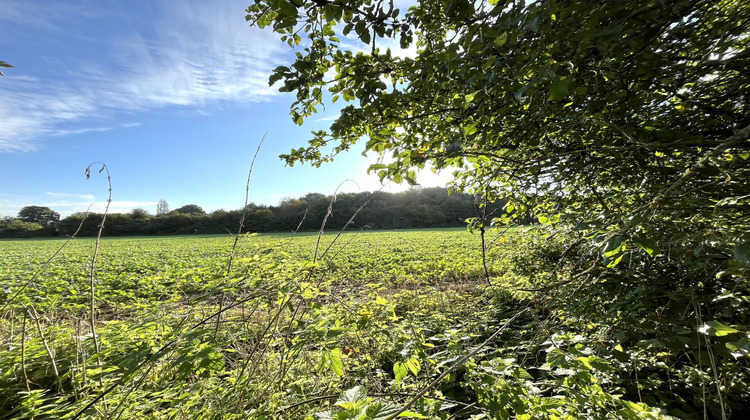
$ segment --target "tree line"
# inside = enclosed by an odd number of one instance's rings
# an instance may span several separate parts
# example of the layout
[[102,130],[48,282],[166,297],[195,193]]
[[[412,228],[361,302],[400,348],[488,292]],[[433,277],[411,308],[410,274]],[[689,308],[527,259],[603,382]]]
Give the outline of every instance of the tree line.
[[[244,232],[273,232],[318,230],[325,219],[327,229],[342,229],[356,213],[351,227],[357,229],[397,229],[453,227],[465,226],[468,218],[477,217],[477,207],[480,203],[474,195],[462,193],[451,193],[445,188],[415,188],[399,193],[377,192],[343,193],[333,197],[318,193],[309,193],[302,197],[285,199],[275,206],[249,204],[245,210]],[[115,213],[106,215],[103,235],[151,235],[233,233],[237,232],[243,213],[242,209],[205,212],[199,205],[191,204],[166,212],[166,202],[161,201],[156,216],[143,209],[135,209],[129,213],[121,214]],[[21,210],[16,218],[8,217],[0,220],[0,237],[67,236],[95,236],[104,215],[96,213],[76,213],[61,219],[58,213],[46,207],[28,206]],[[488,218],[505,213],[503,199],[488,205],[485,211]],[[529,217],[518,217],[518,222],[529,222]],[[326,220],[330,205],[331,211]]]

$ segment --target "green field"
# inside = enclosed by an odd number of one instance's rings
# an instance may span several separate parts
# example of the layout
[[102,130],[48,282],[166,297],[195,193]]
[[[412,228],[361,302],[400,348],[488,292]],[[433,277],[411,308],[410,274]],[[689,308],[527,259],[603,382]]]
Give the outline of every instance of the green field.
[[[231,290],[238,291],[254,282],[275,279],[281,273],[300,275],[302,281],[313,264],[318,237],[317,233],[267,234],[242,237],[236,249],[231,273],[227,276],[227,266],[234,242],[231,236],[187,236],[127,238],[108,238],[101,241],[95,273],[98,304],[124,311],[135,311],[139,308],[154,308],[157,303],[190,299]],[[465,228],[417,231],[345,233],[336,239],[336,234],[327,233],[321,239],[315,272],[308,282],[321,282],[352,286],[379,282],[385,287],[426,285],[477,279],[483,276],[479,236],[466,233]],[[90,266],[96,240],[88,238],[72,240],[35,281],[28,282],[65,241],[61,240],[21,240],[0,242],[2,278],[0,285],[8,293],[29,282],[29,291],[16,301],[36,305],[38,310],[52,308],[72,314],[88,305]]]
[[[108,416],[166,418],[281,416],[297,417],[325,409],[335,398],[324,398],[284,410],[307,399],[338,394],[359,384],[374,393],[406,393],[440,371],[440,364],[460,354],[465,344],[473,344],[506,308],[484,292],[487,282],[482,262],[480,236],[461,229],[410,231],[325,233],[318,244],[318,234],[267,234],[242,237],[233,253],[231,235],[102,239],[94,272],[96,333],[100,350],[97,354],[91,326],[90,276],[95,239],[0,241],[0,302],[3,306],[0,393],[0,413],[11,417],[58,417],[75,414],[111,387],[115,387],[85,411],[83,417]],[[440,413],[442,400],[421,399],[421,412]],[[499,245],[488,253],[488,271],[500,270]],[[455,410],[460,401],[442,407],[445,414]],[[497,245],[509,238],[487,237]],[[44,266],[60,247],[62,251]],[[440,356],[427,359],[427,352]]]
[[[233,236],[102,238],[93,272],[94,298],[91,302],[91,265],[96,243],[94,239],[0,241],[0,338],[0,418],[143,418],[164,419],[243,418],[388,419],[403,409],[402,418],[660,418],[669,410],[685,413],[692,403],[685,397],[702,391],[691,365],[682,363],[692,352],[651,338],[628,322],[649,318],[638,310],[637,293],[621,297],[635,318],[596,313],[610,303],[597,292],[581,297],[581,286],[556,287],[546,294],[520,290],[558,284],[566,269],[558,264],[564,250],[562,237],[537,235],[536,230],[515,229],[505,233],[487,232],[484,261],[480,234],[460,229],[327,233],[320,238],[315,233],[241,236],[235,248]],[[726,394],[742,400],[747,391],[742,371],[727,365],[726,377],[734,381]]]

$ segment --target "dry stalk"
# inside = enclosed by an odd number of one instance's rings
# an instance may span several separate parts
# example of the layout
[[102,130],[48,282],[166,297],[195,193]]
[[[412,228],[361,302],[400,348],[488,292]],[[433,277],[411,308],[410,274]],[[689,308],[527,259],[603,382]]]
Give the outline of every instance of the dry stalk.
[[[82,331],[81,320],[79,317],[76,317],[75,322],[75,331],[74,335],[75,347],[75,372],[82,371],[84,374],[83,381],[85,384],[85,370],[81,368],[81,360],[86,358],[82,357],[83,353],[83,348],[81,344]],[[76,384],[75,375],[71,375],[71,381],[73,388],[74,394],[78,395],[78,390]]]
[[[726,411],[720,378],[712,348],[712,344],[707,335],[702,336],[706,346],[707,353],[709,360],[711,369],[713,374],[720,406],[721,408],[721,416],[722,420],[727,420],[728,416]],[[701,310],[699,305],[695,298],[692,302],[696,313],[697,331],[699,331],[703,324]],[[705,405],[705,399],[706,390],[704,381],[702,381],[702,385],[704,397],[704,417],[707,413]],[[700,356],[700,344],[698,347]],[[698,337],[700,343],[700,332]]]
[[[95,242],[95,246],[90,265],[89,279],[90,293],[89,309],[90,327],[97,357],[97,366],[102,367],[102,361],[98,354],[102,351],[96,330],[96,283],[95,279],[96,267],[101,238],[106,219],[112,199],[112,185],[110,173],[106,165],[102,162],[93,162],[86,168],[85,173],[88,180],[90,177],[90,167],[98,163],[102,165],[98,172],[101,173],[106,170],[108,186],[108,197],[102,219],[99,225]],[[99,380],[100,385],[104,385],[101,376]]]
[[58,388],[58,392],[61,394],[65,394],[56,361],[53,353],[42,330],[40,321],[39,320],[39,315],[33,307],[28,307],[27,311],[29,315],[35,322],[40,338],[45,349],[50,359],[53,369],[54,374],[57,382]]
[[[100,224],[98,228],[95,244],[94,252],[91,260],[89,276],[90,284],[90,318],[91,330],[96,352],[101,353],[101,348],[96,331],[96,289],[95,278],[96,266],[100,245],[100,241],[106,218],[112,199],[112,189],[111,176],[106,164],[99,162],[93,162],[86,168],[85,173],[87,179],[90,178],[91,166],[98,164],[102,164],[99,174],[106,170],[108,185],[108,197],[104,213]],[[97,363],[101,367],[101,359],[97,355]]]
[[[250,182],[255,162],[268,133],[267,131],[260,141],[252,159],[247,178],[245,192],[245,197],[242,214],[240,219],[237,233],[234,238],[234,240],[227,264],[225,276],[229,278],[232,268],[233,261],[236,255],[236,251],[244,226],[247,215],[247,210],[249,199]],[[222,291],[219,307],[219,316],[217,317],[214,334],[214,341],[218,335],[221,319],[222,308],[224,307],[226,293]]]
[[21,367],[23,374],[27,391],[31,392],[30,386],[30,382],[25,368],[25,352],[26,330],[26,325],[28,316],[26,311],[24,311],[23,316],[22,328],[21,345]]
[[237,233],[235,236],[234,241],[227,265],[226,276],[230,276],[231,272],[233,260],[236,254],[236,250],[240,236],[241,236],[247,216],[247,207],[249,203],[249,191],[251,178],[255,162],[268,133],[266,132],[260,141],[251,162],[246,183],[245,196],[242,215],[239,224]]

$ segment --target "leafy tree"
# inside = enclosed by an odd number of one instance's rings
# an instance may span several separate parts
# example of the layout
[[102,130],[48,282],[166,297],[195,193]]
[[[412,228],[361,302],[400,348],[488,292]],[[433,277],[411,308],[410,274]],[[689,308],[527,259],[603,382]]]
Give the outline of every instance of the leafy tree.
[[174,210],[173,213],[185,214],[196,215],[205,215],[206,213],[200,206],[193,204],[189,204]]
[[45,227],[53,227],[60,219],[60,214],[47,207],[39,206],[26,206],[19,211],[18,216],[19,219],[25,222],[32,223],[37,223]]
[[[103,214],[76,212],[62,219],[57,225],[57,229],[60,234],[68,236],[72,235],[78,230],[77,236],[96,236],[103,218]],[[105,227],[108,233],[117,228],[108,224]],[[117,222],[117,216],[114,221]]]
[[[364,151],[390,158],[369,168],[384,178],[413,182],[416,168],[455,168],[453,187],[478,194],[485,202],[507,197],[506,212],[534,213],[541,223],[570,235],[568,251],[560,251],[556,259],[567,258],[568,276],[553,284],[540,285],[540,291],[571,287],[571,293],[556,293],[560,299],[576,295],[577,301],[568,300],[568,308],[615,328],[630,345],[651,336],[682,360],[700,360],[712,341],[692,341],[688,352],[678,339],[693,332],[707,314],[723,324],[748,324],[747,312],[723,304],[713,298],[746,299],[749,290],[750,242],[750,86],[745,69],[750,68],[750,11],[746,0],[662,0],[575,2],[558,0],[522,1],[447,0],[419,1],[404,13],[390,1],[354,0],[296,1],[256,0],[247,10],[248,21],[275,30],[289,45],[299,49],[294,63],[276,68],[269,83],[280,83],[280,90],[297,94],[290,113],[297,124],[317,112],[326,100],[348,102],[330,129],[314,132],[309,144],[282,156],[289,164],[304,162],[319,166],[362,141]],[[716,389],[734,365],[724,346],[713,349],[728,359],[714,375]],[[713,394],[710,404],[716,416],[728,402]],[[398,53],[398,47],[416,49],[416,54]],[[510,223],[508,215],[499,215],[497,223]],[[690,400],[683,408],[707,403]]]
[[133,220],[147,220],[151,218],[152,217],[147,210],[139,208],[135,208],[137,209],[133,209],[130,213],[130,218]]
[[276,215],[281,229],[287,231],[294,230],[305,217],[305,220],[308,209],[307,203],[303,199],[285,198],[281,202],[276,211]]
[[151,224],[153,229],[151,233],[162,234],[188,234],[197,233],[196,218],[189,213],[183,213],[175,211],[167,215],[159,218],[154,218]]
[[17,218],[9,217],[2,217],[0,220],[0,235],[14,234],[32,231],[38,231],[44,229],[44,226],[38,223],[32,222],[27,222]]

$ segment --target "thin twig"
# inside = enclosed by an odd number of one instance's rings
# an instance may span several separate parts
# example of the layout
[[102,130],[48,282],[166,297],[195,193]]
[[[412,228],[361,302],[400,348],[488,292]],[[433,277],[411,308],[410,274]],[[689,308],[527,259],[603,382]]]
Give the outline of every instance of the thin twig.
[[[245,193],[245,197],[242,214],[240,219],[237,233],[235,236],[231,251],[229,256],[225,275],[228,279],[231,274],[232,265],[237,252],[236,251],[240,237],[241,237],[247,215],[247,210],[249,198],[249,191],[251,178],[255,162],[268,133],[266,132],[259,143],[251,162],[247,177]],[[221,322],[221,314],[217,317],[214,335],[214,340],[218,335],[219,329]],[[220,314],[225,302],[226,293],[222,291],[219,307]]]
[[[101,348],[96,331],[96,293],[95,274],[99,248],[100,248],[100,241],[108,212],[112,199],[112,187],[111,176],[106,164],[99,162],[93,162],[87,167],[85,172],[87,179],[90,177],[90,167],[96,164],[101,164],[102,166],[98,173],[106,171],[108,184],[108,197],[104,213],[103,213],[101,222],[98,229],[95,244],[94,252],[92,256],[89,275],[90,285],[90,316],[91,330],[96,352],[101,353]],[[97,363],[101,367],[101,359],[97,354]]]
[[[728,417],[725,408],[721,384],[715,358],[712,349],[712,344],[709,340],[708,336],[704,334],[703,338],[706,345],[706,349],[713,374],[718,397],[721,410],[722,420],[727,420]],[[700,307],[695,298],[693,300],[693,305],[696,312],[696,319],[700,329],[703,324]]]
[[319,253],[321,240],[323,235],[328,218],[332,215],[333,207],[337,197],[338,191],[344,183],[348,181],[357,183],[350,179],[346,179],[340,183],[332,195],[328,205],[326,213],[320,227],[318,234],[316,245],[314,252],[313,259],[313,264],[317,262]]
[[21,341],[21,367],[23,374],[27,391],[31,392],[30,386],[30,382],[27,374],[25,366],[26,366],[25,361],[25,349],[26,329],[26,325],[28,316],[27,311],[24,311],[23,314],[22,332]]
[[251,178],[255,162],[268,133],[267,131],[260,141],[253,157],[249,170],[246,183],[245,196],[242,215],[240,220],[237,234],[235,236],[230,256],[227,264],[226,275],[227,276],[231,275],[232,264],[236,253],[236,249],[238,245],[238,242],[243,230],[245,221],[247,217],[247,210],[249,198],[249,191]]
[[482,263],[486,281],[489,286],[492,287],[492,284],[487,264],[487,260],[486,255],[487,247],[485,237],[485,224],[487,205],[486,195],[481,206],[475,203],[475,208],[478,216],[481,220],[480,229],[481,244],[482,258]]
[[381,186],[381,188],[376,191],[372,192],[364,203],[356,210],[345,224],[339,231],[334,239],[328,246],[321,256],[321,258],[325,257],[344,231],[353,223],[356,217],[365,206],[371,201],[375,194],[383,190],[388,183]]
[[39,319],[39,315],[33,307],[30,307],[33,314],[27,309],[31,318],[35,321],[38,332],[43,345],[50,359],[53,369],[54,374],[57,381],[58,389],[59,394],[65,394],[63,387],[55,359],[54,354],[49,346],[46,338],[43,333]]

